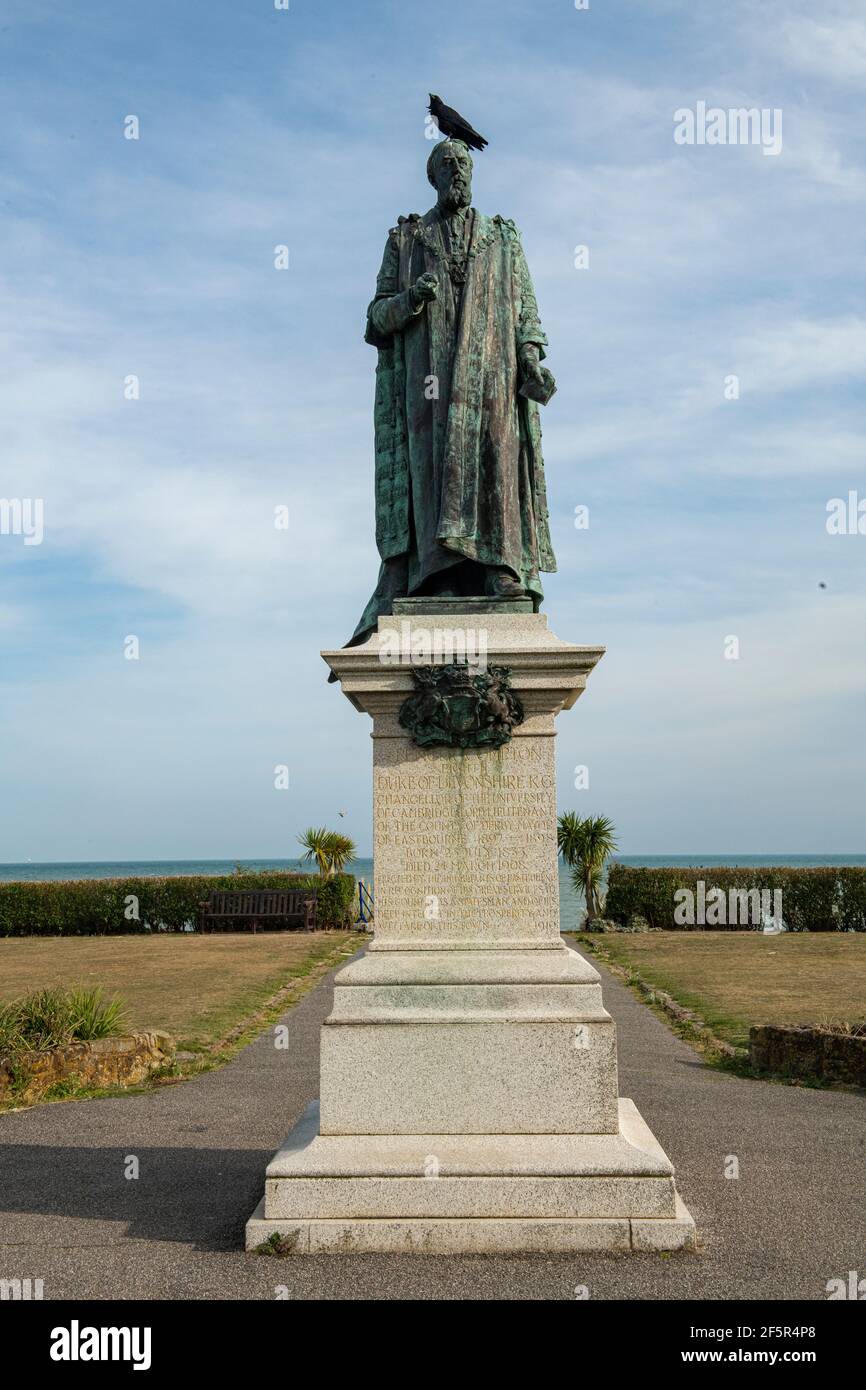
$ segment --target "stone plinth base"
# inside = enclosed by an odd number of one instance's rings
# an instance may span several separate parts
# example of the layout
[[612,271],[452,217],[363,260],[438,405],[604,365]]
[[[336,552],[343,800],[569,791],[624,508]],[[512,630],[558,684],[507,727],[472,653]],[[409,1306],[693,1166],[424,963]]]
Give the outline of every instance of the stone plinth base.
[[557,941],[543,948],[500,950],[370,950],[336,976],[333,1009],[321,1032],[321,1135],[612,1134],[617,1130],[615,1028],[603,1005],[598,972],[578,954]]
[[267,1169],[265,1196],[245,1229],[247,1250],[254,1250],[276,1233],[286,1241],[286,1254],[406,1252],[434,1254],[688,1249],[694,1246],[695,1224],[675,1191],[672,1165],[630,1100],[619,1101],[619,1131],[612,1135],[320,1135],[318,1102],[311,1104]]
[[[600,976],[589,962],[561,942],[558,895],[555,719],[579,697],[603,649],[562,642],[528,603],[406,599],[363,645],[323,654],[352,704],[373,719],[373,850],[375,877],[375,937],[366,953],[336,974],[332,1011],[322,1028],[320,1102],[305,1114],[267,1170],[264,1199],[246,1228],[250,1250],[276,1234],[294,1254],[357,1252],[479,1253],[682,1249],[694,1241],[694,1224],[676,1194],[672,1165],[629,1100],[618,1100],[615,1024],[603,1006]],[[484,655],[493,685],[475,684],[480,672],[452,670],[450,695],[428,688],[434,664],[452,666],[454,649]]]

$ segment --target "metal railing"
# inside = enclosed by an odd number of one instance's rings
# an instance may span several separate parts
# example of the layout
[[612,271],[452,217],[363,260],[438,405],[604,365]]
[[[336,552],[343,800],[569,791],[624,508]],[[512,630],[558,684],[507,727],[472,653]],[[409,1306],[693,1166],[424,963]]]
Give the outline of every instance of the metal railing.
[[374,899],[372,887],[362,878],[358,883],[358,922],[365,925],[372,923],[374,919]]

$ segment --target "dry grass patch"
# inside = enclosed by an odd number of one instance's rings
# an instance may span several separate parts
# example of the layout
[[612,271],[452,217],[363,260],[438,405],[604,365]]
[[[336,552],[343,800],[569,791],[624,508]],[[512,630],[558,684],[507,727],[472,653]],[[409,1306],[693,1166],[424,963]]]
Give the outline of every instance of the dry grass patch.
[[365,938],[354,932],[325,931],[309,933],[243,933],[63,938],[0,938],[0,1003],[36,989],[53,986],[99,986],[107,997],[120,996],[127,1007],[126,1016],[130,1029],[164,1029],[174,1036],[182,1048],[202,1049],[214,1046],[245,1020],[254,1017],[264,1004],[293,981],[323,972],[341,956],[359,948]]
[[672,995],[678,1002],[702,1015],[717,1036],[737,1046],[747,1046],[749,1027],[754,1024],[835,1024],[866,1020],[866,934],[830,933],[767,936],[753,932],[656,932],[634,935],[613,933],[581,939],[596,943],[620,965],[634,968],[644,980]]

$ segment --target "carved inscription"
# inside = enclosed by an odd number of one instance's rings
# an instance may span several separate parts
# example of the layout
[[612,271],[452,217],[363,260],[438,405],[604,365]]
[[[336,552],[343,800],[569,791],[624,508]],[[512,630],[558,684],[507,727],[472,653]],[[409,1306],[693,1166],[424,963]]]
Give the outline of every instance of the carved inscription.
[[555,823],[555,780],[552,739],[524,737],[490,753],[443,748],[401,757],[404,746],[390,741],[379,745],[383,759],[374,769],[374,855],[376,875],[376,935],[436,937],[545,938],[559,934]]

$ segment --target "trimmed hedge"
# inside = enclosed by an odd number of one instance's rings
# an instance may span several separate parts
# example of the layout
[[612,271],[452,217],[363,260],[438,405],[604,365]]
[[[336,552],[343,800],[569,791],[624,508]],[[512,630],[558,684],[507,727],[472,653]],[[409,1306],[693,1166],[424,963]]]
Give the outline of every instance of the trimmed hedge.
[[[150,931],[180,931],[197,921],[198,904],[213,891],[295,887],[315,887],[318,891],[317,919],[319,928],[340,928],[351,924],[357,885],[353,876],[345,873],[328,878],[281,871],[262,871],[209,875],[0,883],[0,936],[37,936],[112,935]],[[129,900],[137,899],[137,918],[128,915],[134,906]]]
[[678,889],[696,890],[699,880],[706,884],[706,892],[719,887],[727,895],[730,889],[782,891],[782,918],[790,931],[866,931],[866,867],[727,866],[643,868],[613,863],[609,870],[605,917],[624,925],[634,914],[644,917],[652,928],[671,930],[743,930],[748,928],[740,923],[696,925],[681,925],[675,921],[675,894]]

